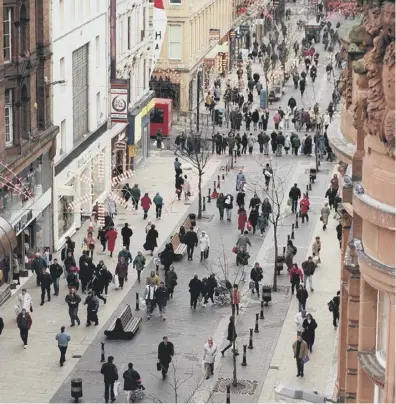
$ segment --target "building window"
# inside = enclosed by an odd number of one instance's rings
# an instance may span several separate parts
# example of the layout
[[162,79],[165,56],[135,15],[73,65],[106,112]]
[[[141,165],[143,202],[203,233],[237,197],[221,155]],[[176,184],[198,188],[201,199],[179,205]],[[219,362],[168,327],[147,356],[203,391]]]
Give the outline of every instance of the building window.
[[182,1],[180,0],[169,0],[169,4],[172,5],[181,5]]
[[76,140],[80,138],[88,132],[89,128],[89,104],[88,93],[89,79],[88,75],[89,69],[88,50],[88,43],[73,52],[72,59],[72,78],[73,84],[72,88],[73,92],[73,138]]
[[27,11],[26,7],[22,4],[20,11],[20,55],[25,56],[27,53],[29,49],[29,20]]
[[182,58],[182,26],[180,25],[168,25],[168,29],[169,55],[169,59],[174,60],[181,60]]
[[23,84],[21,91],[21,96],[22,110],[21,108],[22,116],[22,137],[26,139],[29,139],[30,133],[30,99],[27,84]]
[[3,20],[3,54],[4,62],[9,62],[11,61],[12,53],[12,44],[11,40],[12,36],[12,9],[10,8],[6,8],[4,9]]
[[66,151],[66,120],[64,120],[61,122],[60,129],[60,136],[61,140],[60,145],[59,155],[63,155]]
[[6,89],[5,92],[5,138],[6,146],[12,146],[13,144],[13,90],[11,89]]
[[98,36],[96,36],[95,46],[96,48],[96,68],[99,68],[100,64],[100,37]]
[[129,16],[127,20],[127,42],[128,50],[132,49],[131,48],[131,17]]
[[377,336],[376,345],[377,357],[381,364],[385,367],[387,355],[388,336],[389,328],[389,298],[387,294],[382,292],[378,292],[377,299],[377,329],[376,338]]
[[96,97],[96,111],[97,123],[99,126],[101,119],[101,103],[100,92],[97,92]]
[[62,32],[64,30],[64,26],[65,14],[64,16],[65,10],[65,5],[64,0],[59,0],[59,10],[60,28]]

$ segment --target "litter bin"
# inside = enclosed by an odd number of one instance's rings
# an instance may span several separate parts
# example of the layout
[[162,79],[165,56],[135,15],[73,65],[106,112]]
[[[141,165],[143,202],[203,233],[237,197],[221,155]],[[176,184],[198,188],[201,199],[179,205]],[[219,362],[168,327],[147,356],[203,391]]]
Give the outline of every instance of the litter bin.
[[277,256],[276,261],[276,269],[279,276],[280,274],[280,273],[283,269],[283,265],[285,262],[285,257],[283,256]]
[[192,213],[188,215],[190,216],[189,217],[191,224],[192,227],[196,227],[196,214]]
[[265,303],[266,306],[268,306],[268,303],[272,300],[271,296],[272,292],[272,287],[269,285],[263,285],[262,290],[262,299]]
[[316,175],[317,173],[316,169],[310,169],[309,174],[310,181],[313,183],[316,179]]
[[74,378],[72,379],[71,380],[71,395],[74,399],[76,404],[77,402],[78,404],[79,397],[80,399],[83,395],[82,388],[82,379],[80,378]]

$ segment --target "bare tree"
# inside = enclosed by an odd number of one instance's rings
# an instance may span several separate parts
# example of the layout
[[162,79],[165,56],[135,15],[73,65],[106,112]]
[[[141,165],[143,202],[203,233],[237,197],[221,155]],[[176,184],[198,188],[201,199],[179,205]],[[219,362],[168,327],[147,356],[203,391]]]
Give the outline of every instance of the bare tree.
[[[262,185],[262,177],[259,181],[252,183],[247,182],[246,187],[255,193],[257,193],[258,188],[269,201],[272,207],[272,211],[269,215],[269,222],[272,226],[275,251],[274,256],[273,283],[273,291],[277,291],[277,262],[279,254],[278,229],[282,224],[283,220],[291,214],[289,213],[281,211],[286,197],[288,200],[288,192],[284,190],[285,183],[285,179],[289,177],[292,171],[292,167],[282,166],[284,167],[273,167],[270,161],[270,167],[272,172],[272,176],[268,188]],[[279,172],[281,169],[285,169],[287,171],[281,176]]]
[[[173,398],[172,402],[177,403],[188,403],[192,402],[194,396],[201,387],[205,379],[201,377],[200,381],[196,382],[196,385],[192,388],[187,389],[189,395],[185,396],[181,396],[181,388],[184,384],[188,382],[193,378],[195,373],[193,369],[191,369],[191,374],[184,371],[182,372],[178,369],[177,359],[173,359],[170,365],[167,378],[165,379],[165,383],[171,388],[172,392]],[[159,398],[155,396],[149,395],[153,402],[160,403],[164,402]],[[156,374],[150,373],[154,376],[159,379],[159,378]],[[180,373],[183,373],[181,377]]]
[[207,126],[197,134],[190,132],[186,142],[187,150],[181,152],[180,157],[183,160],[189,163],[196,170],[198,177],[198,211],[197,218],[202,219],[202,178],[205,173],[204,171],[211,156],[211,151],[212,138],[209,134],[209,127]]

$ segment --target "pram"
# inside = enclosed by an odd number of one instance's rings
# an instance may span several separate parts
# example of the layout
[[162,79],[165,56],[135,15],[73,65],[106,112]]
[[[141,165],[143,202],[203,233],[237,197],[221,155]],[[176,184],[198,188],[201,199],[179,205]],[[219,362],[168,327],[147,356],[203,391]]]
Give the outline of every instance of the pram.
[[222,306],[225,304],[230,304],[231,302],[230,293],[229,291],[232,287],[230,282],[222,280],[218,282],[218,286],[214,289],[214,303]]

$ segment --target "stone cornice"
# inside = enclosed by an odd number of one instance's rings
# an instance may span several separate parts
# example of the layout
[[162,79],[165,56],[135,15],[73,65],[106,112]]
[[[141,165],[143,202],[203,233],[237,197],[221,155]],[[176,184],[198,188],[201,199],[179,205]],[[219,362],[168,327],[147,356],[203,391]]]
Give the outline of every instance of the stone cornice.
[[375,352],[359,352],[358,357],[361,368],[365,371],[370,379],[377,385],[384,388],[385,382],[385,369],[381,365],[378,360]]
[[339,120],[335,120],[328,126],[327,132],[328,138],[334,153],[337,157],[339,159],[348,164],[351,164],[354,155],[356,151],[356,145],[350,142],[345,138],[340,129],[340,124]]
[[378,201],[369,195],[365,193],[358,193],[354,186],[353,201],[353,207],[355,212],[360,216],[374,225],[391,230],[395,231],[395,208],[391,206]]

